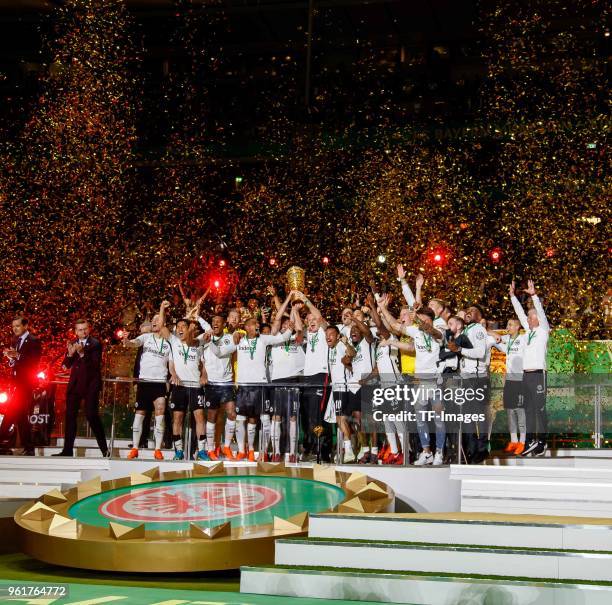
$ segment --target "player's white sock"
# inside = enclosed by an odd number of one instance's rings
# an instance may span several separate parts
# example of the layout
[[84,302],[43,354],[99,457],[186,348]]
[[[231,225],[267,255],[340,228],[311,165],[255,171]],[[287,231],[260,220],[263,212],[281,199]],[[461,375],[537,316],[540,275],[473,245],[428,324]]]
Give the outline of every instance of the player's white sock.
[[516,432],[512,432],[510,436],[511,438],[511,442],[516,443],[518,440],[518,435]]
[[144,419],[144,415],[140,414],[135,414],[133,422],[133,448],[139,448],[140,438],[141,438]]
[[155,417],[154,437],[155,443],[155,449],[157,450],[161,449],[165,428],[165,419],[163,414]]
[[371,450],[372,455],[378,455],[378,447],[372,447]]
[[296,419],[290,419],[289,427],[290,447],[290,454],[293,455],[296,453],[297,431],[297,423]]
[[207,445],[208,451],[213,451],[215,448],[215,430],[216,426],[215,423],[207,421],[206,426],[206,435]]
[[361,458],[367,453],[369,453],[370,449],[370,447],[368,446],[362,446],[360,449],[357,457],[360,458]]
[[345,452],[352,452],[352,445],[351,440],[345,440],[344,443],[344,448]]
[[273,454],[280,454],[280,448],[281,426],[281,421],[273,420],[272,425],[271,434],[273,446]]
[[391,451],[392,454],[394,455],[398,454],[398,448],[396,434],[393,432],[387,432],[386,435]]
[[246,421],[246,417],[238,415],[236,419],[236,439],[238,444],[239,452],[244,453],[245,451],[245,443],[246,429],[245,425]]
[[236,421],[234,420],[226,419],[225,427],[225,431],[224,446],[229,447],[236,431]]
[[248,447],[249,451],[254,451],[254,446],[256,430],[256,425],[254,424],[249,423],[247,426],[247,431]]
[[405,453],[406,451],[404,447],[404,433],[402,432],[403,433],[398,433],[398,436],[400,443],[402,451],[403,452]]
[[205,435],[200,435],[198,438],[198,451],[200,451],[206,449],[206,439]]
[[267,452],[269,447],[271,436],[271,420],[269,414],[261,414],[262,432],[262,451]]
[[183,442],[181,437],[179,436],[173,436],[173,443],[175,451],[182,451],[183,449]]

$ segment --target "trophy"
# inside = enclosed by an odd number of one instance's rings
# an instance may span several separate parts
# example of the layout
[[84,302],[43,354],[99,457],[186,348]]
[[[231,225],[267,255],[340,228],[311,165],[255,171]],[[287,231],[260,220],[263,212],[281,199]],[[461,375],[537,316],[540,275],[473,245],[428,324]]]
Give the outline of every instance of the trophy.
[[293,290],[297,290],[303,293],[305,286],[305,270],[297,266],[293,266],[288,269],[287,274],[287,280],[289,291]]

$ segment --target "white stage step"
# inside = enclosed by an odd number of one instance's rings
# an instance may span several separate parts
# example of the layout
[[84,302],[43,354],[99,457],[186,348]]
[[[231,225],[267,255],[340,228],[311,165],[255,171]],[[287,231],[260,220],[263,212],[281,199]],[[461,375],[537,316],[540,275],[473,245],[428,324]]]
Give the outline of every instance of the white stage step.
[[551,523],[549,518],[532,518],[519,521],[499,515],[498,520],[478,519],[475,514],[472,519],[459,515],[455,519],[450,512],[449,519],[437,514],[435,519],[416,514],[392,514],[388,515],[374,514],[316,514],[309,517],[309,538],[324,538],[421,542],[441,544],[478,544],[487,546],[545,548],[612,551],[612,518],[606,523],[589,523],[585,520],[561,518],[559,523]]
[[[58,470],[40,469],[4,469],[0,468],[0,484],[28,484],[36,485],[61,484],[74,484],[81,480],[81,472],[77,470],[62,471]],[[5,489],[3,485],[0,488]]]
[[511,570],[512,575],[527,578],[537,578],[612,582],[612,552],[545,550],[506,548],[494,548],[486,546],[465,546],[418,543],[346,540],[334,539],[308,539],[280,539],[276,541],[275,564],[283,566],[311,566],[335,568],[339,566],[356,569],[372,569],[398,571],[463,574],[500,575],[500,570]]
[[57,470],[64,471],[74,470],[103,471],[109,469],[110,461],[100,457],[96,459],[62,457],[36,456],[14,456],[0,456],[0,470],[6,470],[29,469],[49,471]]
[[514,514],[531,514],[594,517],[612,517],[612,467],[598,467],[581,468],[550,465],[542,461],[541,465],[507,466],[498,466],[486,465],[479,466],[451,465],[450,478],[461,482],[461,512],[492,512]]
[[501,605],[575,605],[579,603],[591,605],[609,605],[612,601],[612,587],[603,585],[548,583],[499,579],[420,575],[416,573],[397,574],[359,570],[314,570],[277,567],[264,568],[242,567],[241,572],[241,592],[245,593],[326,599],[363,600],[416,605],[482,604]]

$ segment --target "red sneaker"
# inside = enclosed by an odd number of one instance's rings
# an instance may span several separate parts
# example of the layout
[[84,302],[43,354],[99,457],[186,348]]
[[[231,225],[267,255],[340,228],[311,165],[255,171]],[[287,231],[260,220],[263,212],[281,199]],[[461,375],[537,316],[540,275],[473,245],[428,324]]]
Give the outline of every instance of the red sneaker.
[[138,448],[132,448],[128,454],[127,457],[127,459],[134,459],[138,458],[139,453]]
[[218,461],[219,459],[219,458],[216,453],[215,450],[210,450],[209,452],[208,450],[208,455],[211,461]]
[[249,450],[248,455],[248,461],[251,462],[255,462],[255,454],[254,450]]
[[162,452],[158,449],[157,448],[154,452],[154,459],[157,460],[164,460],[164,457]]
[[295,454],[290,454],[289,457],[289,463],[293,464],[297,463],[297,458]]
[[238,452],[236,458],[235,456],[235,460],[239,461],[241,460],[245,460],[247,456],[245,452]]
[[280,463],[281,461],[281,454],[279,453],[277,453],[273,455],[272,460],[273,463]]

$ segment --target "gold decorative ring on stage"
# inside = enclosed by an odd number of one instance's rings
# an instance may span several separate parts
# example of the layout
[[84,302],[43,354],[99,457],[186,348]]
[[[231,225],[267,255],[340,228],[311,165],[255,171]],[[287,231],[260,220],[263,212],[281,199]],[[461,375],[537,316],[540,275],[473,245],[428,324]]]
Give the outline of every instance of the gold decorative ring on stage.
[[339,472],[332,467],[315,465],[312,469],[260,462],[255,466],[213,464],[208,466],[195,463],[190,470],[163,472],[156,465],[144,473],[102,482],[99,477],[79,484],[65,492],[54,490],[21,507],[15,515],[23,552],[37,559],[53,564],[86,569],[129,572],[185,572],[232,569],[245,565],[260,565],[274,562],[274,542],[276,538],[307,534],[309,512],[373,513],[391,510],[395,496],[388,486],[363,474]]

